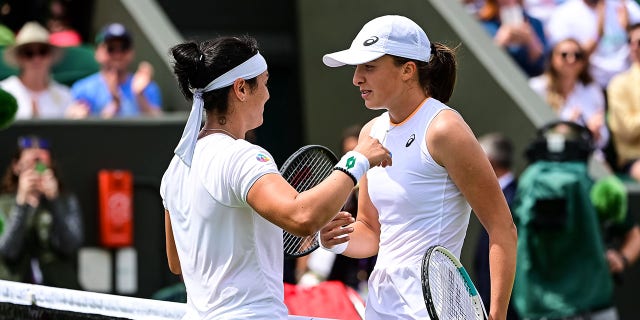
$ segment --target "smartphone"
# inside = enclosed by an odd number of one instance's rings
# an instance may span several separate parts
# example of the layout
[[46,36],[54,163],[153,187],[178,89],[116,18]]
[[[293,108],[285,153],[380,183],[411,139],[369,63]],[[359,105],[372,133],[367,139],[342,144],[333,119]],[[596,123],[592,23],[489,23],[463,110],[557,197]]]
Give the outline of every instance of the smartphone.
[[506,6],[500,8],[500,19],[502,24],[514,25],[518,25],[524,23],[524,15],[522,7],[517,4],[516,5]]
[[36,162],[35,169],[38,173],[43,173],[47,168],[46,164],[45,164],[41,161],[39,160]]

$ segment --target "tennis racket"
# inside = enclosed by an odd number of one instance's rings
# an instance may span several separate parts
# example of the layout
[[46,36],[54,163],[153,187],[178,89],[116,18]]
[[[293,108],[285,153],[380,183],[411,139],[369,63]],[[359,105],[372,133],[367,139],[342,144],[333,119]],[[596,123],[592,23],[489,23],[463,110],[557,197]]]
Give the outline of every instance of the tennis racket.
[[[305,191],[317,185],[332,173],[334,167],[338,161],[337,157],[326,147],[319,145],[308,145],[299,149],[288,158],[282,166],[280,171],[285,180],[299,192]],[[294,235],[286,231],[283,231],[284,251],[286,257],[290,258],[297,257],[301,257],[310,253],[319,247],[319,239],[318,232],[310,236],[302,237]]]
[[422,260],[422,266],[421,279],[424,299],[431,320],[466,319],[483,320],[488,319],[483,303],[474,285],[465,269],[458,259],[448,250],[442,246],[437,245],[428,248]]

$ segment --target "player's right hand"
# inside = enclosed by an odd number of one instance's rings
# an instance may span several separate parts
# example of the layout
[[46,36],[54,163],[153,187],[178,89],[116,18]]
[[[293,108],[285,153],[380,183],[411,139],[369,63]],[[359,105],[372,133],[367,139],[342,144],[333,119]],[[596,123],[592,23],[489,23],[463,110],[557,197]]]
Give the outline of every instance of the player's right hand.
[[384,167],[392,165],[391,152],[386,148],[382,145],[378,139],[367,136],[361,136],[358,142],[358,145],[353,149],[363,155],[368,159],[370,164],[370,168],[378,165]]

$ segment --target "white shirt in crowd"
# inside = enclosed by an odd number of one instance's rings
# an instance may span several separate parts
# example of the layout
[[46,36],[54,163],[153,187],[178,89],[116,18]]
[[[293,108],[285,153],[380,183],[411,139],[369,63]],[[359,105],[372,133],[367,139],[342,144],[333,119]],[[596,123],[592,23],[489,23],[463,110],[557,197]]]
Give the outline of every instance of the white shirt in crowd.
[[[590,58],[591,70],[592,75],[601,87],[605,88],[612,77],[620,72],[628,69],[630,64],[626,30],[618,21],[618,8],[621,4],[620,0],[605,0],[605,14],[604,35],[599,39],[599,43]],[[598,22],[597,12],[581,0],[569,0],[556,8],[546,26],[546,32],[550,43],[554,44],[571,37],[582,44],[598,38],[597,26]],[[630,24],[640,22],[640,5],[635,1],[625,1]]]
[[18,105],[18,110],[16,115],[16,119],[25,119],[40,118],[44,119],[51,118],[63,118],[66,110],[73,100],[69,88],[53,80],[50,80],[49,87],[45,90],[38,92],[34,92],[25,87],[18,77],[14,75],[4,80],[0,81],[0,87],[11,94],[16,98]]
[[[571,93],[567,97],[563,105],[556,113],[560,119],[565,120],[574,121],[581,125],[586,126],[587,121],[593,116],[599,113],[604,113],[605,103],[604,93],[601,88],[595,81],[587,85],[578,82]],[[529,79],[530,87],[544,99],[546,99],[548,83],[548,78],[545,74]],[[604,124],[600,129],[600,139],[596,141],[596,147],[600,149],[605,147],[609,139],[610,135],[608,130]],[[572,119],[577,108],[582,115],[577,119]]]

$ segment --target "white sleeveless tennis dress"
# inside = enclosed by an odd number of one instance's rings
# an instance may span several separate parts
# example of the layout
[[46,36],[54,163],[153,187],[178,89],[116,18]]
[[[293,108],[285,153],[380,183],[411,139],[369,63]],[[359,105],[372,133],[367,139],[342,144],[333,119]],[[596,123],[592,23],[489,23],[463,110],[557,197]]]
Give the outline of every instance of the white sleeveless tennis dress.
[[406,120],[400,124],[392,126],[387,112],[378,117],[372,127],[370,135],[380,140],[392,153],[393,165],[385,168],[375,167],[367,172],[369,195],[378,212],[381,226],[380,245],[376,266],[369,279],[366,314],[366,320],[385,319],[428,319],[428,315],[422,294],[420,275],[421,258],[430,245],[443,245],[459,257],[468,225],[471,208],[444,168],[435,162],[429,152],[425,137],[427,129],[434,118],[443,110],[453,110],[435,99],[429,98]]

